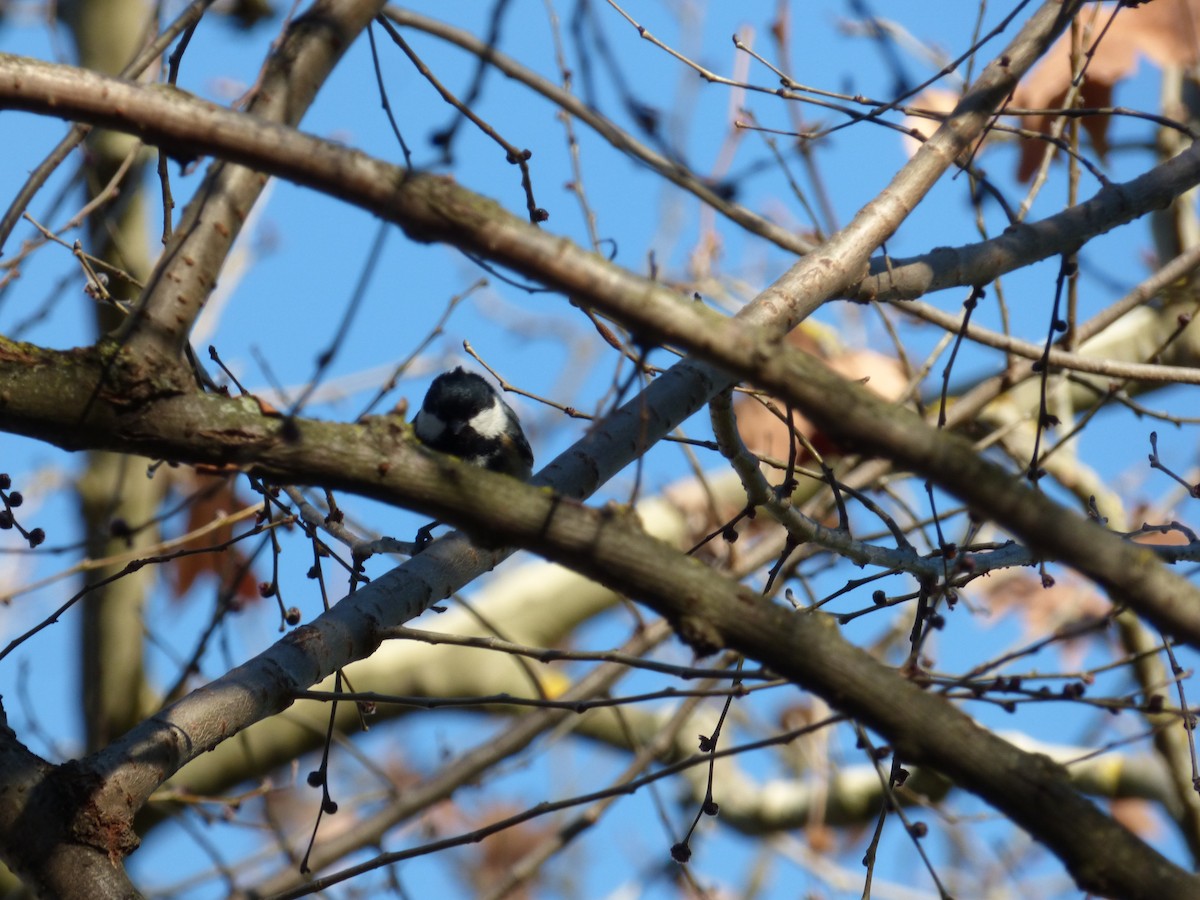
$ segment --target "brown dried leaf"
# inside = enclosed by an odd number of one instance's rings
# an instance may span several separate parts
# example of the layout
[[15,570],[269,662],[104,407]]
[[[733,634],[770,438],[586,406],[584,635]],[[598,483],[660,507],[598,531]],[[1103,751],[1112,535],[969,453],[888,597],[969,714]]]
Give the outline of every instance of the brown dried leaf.
[[815,852],[826,856],[830,856],[840,849],[839,845],[838,834],[835,830],[819,823],[805,825],[804,834],[810,848]]
[[1166,532],[1154,532],[1136,535],[1131,539],[1136,543],[1149,545],[1166,546],[1181,546],[1191,543],[1182,531],[1168,531]]
[[266,400],[259,396],[255,395],[249,395],[257,404],[262,415],[275,418],[281,418],[284,414]]
[[[477,891],[481,892],[494,885],[510,873],[514,864],[550,838],[554,830],[552,825],[524,822],[495,833],[480,842],[473,852],[473,863],[463,874]],[[481,828],[523,811],[518,807],[499,805],[482,809],[470,827]],[[528,898],[536,895],[538,886],[536,879],[517,888],[506,896],[516,898]]]
[[[253,570],[244,554],[235,546],[219,552],[187,554],[178,558],[167,568],[172,597],[177,600],[184,596],[202,575],[211,574],[216,577],[222,591],[229,590],[234,607],[247,605],[261,599]],[[180,472],[177,484],[181,491],[197,494],[188,508],[185,528],[188,533],[207,525],[219,516],[247,506],[247,502],[236,495],[233,478],[205,476],[195,472],[188,474]],[[190,549],[221,544],[233,538],[233,524],[223,525],[184,545]]]
[[1111,610],[1111,604],[1093,584],[1066,574],[1056,576],[1055,584],[1045,588],[1037,576],[1023,572],[990,578],[975,584],[981,586],[989,607],[995,613],[1017,612],[1025,619],[1028,633],[1040,635],[1083,620],[1106,616]]
[[[898,360],[872,350],[827,350],[822,348],[816,337],[801,328],[789,334],[789,342],[824,361],[831,369],[849,380],[860,381],[870,390],[889,400],[898,398],[907,386],[907,379]],[[788,459],[790,431],[783,421],[754,398],[740,398],[735,405],[740,433],[745,444],[755,454],[779,460]],[[795,430],[809,439],[821,454],[837,449],[807,419],[797,412],[793,416]],[[805,459],[806,453],[797,440],[797,459]],[[786,405],[776,401],[774,405],[781,413],[786,414]]]
[[[1085,20],[1083,53],[1093,46],[1095,50],[1087,65],[1086,78],[1080,92],[1082,105],[1089,107],[1111,106],[1114,86],[1137,71],[1138,58],[1144,57],[1160,68],[1171,66],[1187,67],[1195,65],[1200,57],[1200,0],[1156,0],[1133,8],[1122,8],[1098,44],[1097,39],[1112,15],[1112,5],[1097,6]],[[1027,108],[1059,108],[1065,99],[1072,79],[1070,34],[1064,34],[1014,92],[1013,106]],[[1017,173],[1021,180],[1029,180],[1052,145],[1038,140],[1028,139],[1023,144]],[[1099,156],[1106,153],[1109,116],[1089,116],[1081,120]],[[1053,116],[1029,115],[1022,118],[1022,127],[1049,134]]]
[[[981,591],[989,609],[998,616],[1013,612],[1021,618],[1024,634],[1030,638],[1038,638],[1056,633],[1071,633],[1080,627],[1099,620],[1112,613],[1111,603],[1092,583],[1068,574],[1055,573],[1055,582],[1049,587],[1044,587],[1038,576],[1022,572],[1012,572],[975,582],[976,589]],[[1090,644],[1100,633],[1088,630],[1078,637],[1065,638],[1056,644],[1066,669],[1076,668]]]
[[[952,112],[961,97],[958,93],[938,88],[928,88],[914,98],[912,106],[917,108],[944,115]],[[915,132],[928,140],[942,123],[938,119],[909,115],[902,120],[902,126],[908,132],[904,139],[905,152],[911,157],[917,150],[923,141],[911,133]]]
[[1152,842],[1163,836],[1163,822],[1155,805],[1145,800],[1137,798],[1116,798],[1109,801],[1110,813],[1115,820],[1148,842]]

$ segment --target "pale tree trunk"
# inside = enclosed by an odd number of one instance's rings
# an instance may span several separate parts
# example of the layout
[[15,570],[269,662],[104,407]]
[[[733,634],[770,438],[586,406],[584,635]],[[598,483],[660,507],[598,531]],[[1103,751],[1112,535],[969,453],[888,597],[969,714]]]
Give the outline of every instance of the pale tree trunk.
[[[84,578],[91,590],[84,602],[81,632],[81,682],[87,751],[98,749],[133,726],[146,713],[142,646],[146,597],[154,575],[149,567],[102,585],[118,568],[110,567],[89,571]],[[161,494],[160,485],[146,476],[147,459],[92,450],[78,488],[88,558],[97,559],[152,545],[158,540],[158,527],[151,525]],[[60,13],[73,34],[81,66],[108,74],[118,73],[136,54],[151,21],[152,7],[143,0],[81,0],[60,5]],[[141,151],[126,175],[108,214],[90,217],[87,251],[121,268],[142,282],[150,271],[146,202],[140,185],[150,151]],[[88,137],[85,177],[89,201],[103,191],[139,143],[132,137],[109,131],[95,131]],[[97,332],[108,333],[124,318],[110,305],[95,304]],[[108,288],[115,300],[134,299],[135,289],[122,279],[111,279]]]

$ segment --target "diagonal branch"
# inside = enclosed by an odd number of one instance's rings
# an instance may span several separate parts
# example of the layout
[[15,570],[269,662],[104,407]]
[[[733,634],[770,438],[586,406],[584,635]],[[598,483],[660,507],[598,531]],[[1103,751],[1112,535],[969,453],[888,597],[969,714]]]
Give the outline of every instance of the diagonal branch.
[[1090,239],[1166,206],[1200,182],[1200,145],[1194,145],[1129,182],[1105,184],[1092,198],[1037,222],[1013,225],[995,238],[956,247],[938,247],[923,255],[909,258],[876,258],[871,261],[868,275],[845,291],[846,298],[861,301],[876,299],[905,300],[953,287],[984,285],[1007,273],[1044,259],[1077,253]]

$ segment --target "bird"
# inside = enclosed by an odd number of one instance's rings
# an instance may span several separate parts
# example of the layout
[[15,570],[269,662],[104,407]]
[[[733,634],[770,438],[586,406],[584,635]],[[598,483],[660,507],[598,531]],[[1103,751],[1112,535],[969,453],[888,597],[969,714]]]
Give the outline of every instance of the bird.
[[417,438],[430,449],[455,456],[472,465],[509,475],[526,482],[532,475],[533,453],[516,414],[488,381],[478,374],[457,367],[440,375],[432,382],[412,423]]

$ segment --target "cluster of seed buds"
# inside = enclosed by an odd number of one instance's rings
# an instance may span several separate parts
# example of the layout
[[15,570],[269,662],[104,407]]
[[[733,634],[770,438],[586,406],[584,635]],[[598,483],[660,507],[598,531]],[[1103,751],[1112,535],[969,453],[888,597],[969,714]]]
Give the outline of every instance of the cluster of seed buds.
[[44,542],[46,536],[44,530],[40,527],[27,530],[16,520],[13,510],[23,504],[23,496],[19,491],[11,490],[11,477],[6,473],[0,473],[0,500],[5,508],[0,513],[0,530],[8,530],[14,528],[25,538],[31,548],[35,548]]

